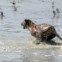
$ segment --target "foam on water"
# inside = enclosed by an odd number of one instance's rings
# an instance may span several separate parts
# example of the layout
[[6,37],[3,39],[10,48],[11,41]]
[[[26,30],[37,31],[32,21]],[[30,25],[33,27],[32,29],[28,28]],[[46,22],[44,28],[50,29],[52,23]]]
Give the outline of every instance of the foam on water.
[[8,40],[4,42],[5,41],[0,41],[0,52],[20,52],[22,50],[28,50],[35,49],[33,50],[38,49],[46,49],[44,48],[49,49],[55,49],[55,48],[60,50],[61,52],[62,50],[62,45],[53,45],[47,44],[42,42],[41,44],[37,45],[34,43],[35,38],[34,40],[30,40],[26,39],[26,40],[21,41],[23,40]]

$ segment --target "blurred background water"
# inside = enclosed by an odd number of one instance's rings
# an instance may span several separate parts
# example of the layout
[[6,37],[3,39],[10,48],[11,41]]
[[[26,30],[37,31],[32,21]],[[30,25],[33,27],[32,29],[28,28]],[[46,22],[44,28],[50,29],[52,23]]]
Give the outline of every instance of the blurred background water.
[[[1,13],[1,11],[3,11],[3,15],[5,16],[1,17],[1,14],[0,15],[0,62],[42,62],[40,61],[45,62],[60,62],[62,61],[61,57],[62,59],[62,47],[57,46],[55,47],[54,45],[54,47],[46,45],[46,47],[43,45],[38,46],[34,45],[32,45],[31,40],[32,42],[34,38],[31,36],[29,31],[28,30],[24,30],[21,25],[21,23],[24,19],[28,18],[26,19],[30,19],[34,22],[38,24],[41,23],[48,23],[54,25],[56,29],[60,36],[62,36],[62,20],[61,22],[62,18],[62,0],[4,0],[0,0],[0,12]],[[54,11],[57,8],[59,8],[60,12],[59,17],[55,16],[57,17],[53,18],[53,14],[52,3],[54,1]],[[14,7],[13,3],[12,5],[13,1],[16,1],[14,2],[16,3]],[[57,39],[54,39],[59,42],[61,42]],[[24,49],[26,48],[30,48],[28,50]],[[35,49],[30,49],[31,47]],[[16,12],[15,10],[16,8]],[[40,48],[41,47],[43,48]],[[52,48],[49,48],[50,47]],[[22,49],[24,50],[21,50]]]
[[[59,8],[60,10],[60,17],[58,20],[57,18],[53,19],[51,18],[53,17],[52,10],[52,0],[51,1],[49,0],[33,0],[35,1],[29,0],[15,0],[16,5],[15,6],[17,9],[17,11],[14,11],[14,5],[12,4],[13,0],[0,0],[0,11],[3,11],[4,15],[3,19],[0,18],[0,39],[7,39],[5,40],[10,39],[19,39],[29,37],[30,35],[27,30],[23,30],[21,26],[21,22],[25,19],[28,18],[26,19],[31,19],[32,20],[36,23],[47,23],[55,25],[60,25],[58,26],[56,26],[57,28],[55,29],[59,30],[59,34],[62,30],[61,29],[62,20],[61,22],[62,18],[61,17],[62,17],[61,13],[62,14],[61,4],[62,6],[61,0],[60,1],[58,0],[53,1],[55,2],[55,8]],[[58,27],[60,26],[60,27],[59,29]]]

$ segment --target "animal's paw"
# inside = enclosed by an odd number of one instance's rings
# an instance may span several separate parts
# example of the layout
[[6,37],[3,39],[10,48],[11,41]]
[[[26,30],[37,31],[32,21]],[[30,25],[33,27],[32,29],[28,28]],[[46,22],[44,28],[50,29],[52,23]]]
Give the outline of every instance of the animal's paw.
[[40,44],[40,41],[34,41],[35,44],[38,45]]

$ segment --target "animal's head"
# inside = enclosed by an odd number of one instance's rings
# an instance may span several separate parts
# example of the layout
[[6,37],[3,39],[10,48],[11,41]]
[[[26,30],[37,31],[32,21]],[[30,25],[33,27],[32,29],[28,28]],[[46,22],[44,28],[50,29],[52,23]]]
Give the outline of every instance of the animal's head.
[[33,24],[33,22],[29,19],[25,19],[21,24],[25,30],[25,28],[27,28]]

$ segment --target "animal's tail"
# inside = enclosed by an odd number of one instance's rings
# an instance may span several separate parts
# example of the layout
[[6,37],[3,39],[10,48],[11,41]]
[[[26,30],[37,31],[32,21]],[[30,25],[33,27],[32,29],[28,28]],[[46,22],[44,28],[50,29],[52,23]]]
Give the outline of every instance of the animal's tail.
[[61,41],[62,39],[59,35],[60,34],[56,34],[57,38],[58,37]]

